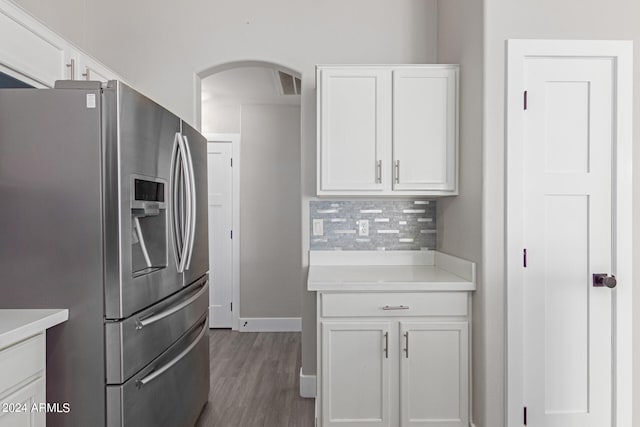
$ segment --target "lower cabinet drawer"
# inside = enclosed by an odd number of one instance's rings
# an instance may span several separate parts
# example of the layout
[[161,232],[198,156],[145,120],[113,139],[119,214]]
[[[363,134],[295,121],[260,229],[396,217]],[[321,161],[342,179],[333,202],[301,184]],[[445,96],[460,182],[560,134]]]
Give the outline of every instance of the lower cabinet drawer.
[[405,293],[321,293],[321,317],[385,317],[428,316],[464,316],[468,315],[467,292],[409,292]]

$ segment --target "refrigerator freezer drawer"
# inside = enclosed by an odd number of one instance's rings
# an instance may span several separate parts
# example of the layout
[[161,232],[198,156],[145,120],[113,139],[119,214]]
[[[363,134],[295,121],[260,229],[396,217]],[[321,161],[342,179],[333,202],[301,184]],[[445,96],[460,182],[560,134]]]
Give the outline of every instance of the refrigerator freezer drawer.
[[107,386],[107,427],[173,426],[178,427],[193,427],[208,398],[209,388],[209,355],[208,318],[205,314],[192,330],[156,360],[122,385]]
[[106,368],[107,384],[121,384],[145,366],[168,348],[191,327],[207,311],[209,295],[208,276],[206,275],[189,287],[151,307],[122,321],[105,324],[106,354]]

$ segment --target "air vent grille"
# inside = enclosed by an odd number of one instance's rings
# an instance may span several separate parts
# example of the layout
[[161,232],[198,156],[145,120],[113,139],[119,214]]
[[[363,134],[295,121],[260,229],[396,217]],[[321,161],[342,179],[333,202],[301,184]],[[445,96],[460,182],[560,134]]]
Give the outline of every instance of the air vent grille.
[[301,89],[301,80],[285,72],[279,70],[278,74],[283,95],[300,95]]

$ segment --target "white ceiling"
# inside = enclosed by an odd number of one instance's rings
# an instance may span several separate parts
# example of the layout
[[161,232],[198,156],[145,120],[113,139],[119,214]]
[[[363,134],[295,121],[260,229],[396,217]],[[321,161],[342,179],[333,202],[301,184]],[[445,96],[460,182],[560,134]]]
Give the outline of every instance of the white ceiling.
[[217,106],[222,106],[254,104],[286,104],[300,105],[300,95],[281,95],[280,85],[277,70],[273,68],[254,66],[245,66],[222,71],[201,80],[201,87],[203,108]]

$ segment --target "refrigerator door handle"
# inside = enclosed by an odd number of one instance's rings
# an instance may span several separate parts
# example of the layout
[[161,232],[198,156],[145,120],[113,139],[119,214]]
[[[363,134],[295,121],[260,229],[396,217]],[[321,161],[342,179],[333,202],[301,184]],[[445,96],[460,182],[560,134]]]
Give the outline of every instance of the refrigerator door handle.
[[193,165],[193,161],[187,137],[184,135],[182,136],[186,153],[186,161],[188,165],[188,179],[190,182],[190,188],[191,190],[189,194],[191,209],[190,227],[188,232],[189,234],[189,244],[187,248],[185,269],[188,270],[190,267],[191,258],[192,258],[194,244],[196,227],[196,198],[195,177],[195,173]]
[[207,331],[207,324],[206,319],[202,324],[202,329],[197,337],[190,345],[174,358],[170,361],[158,369],[153,371],[148,375],[141,379],[136,382],[139,387],[141,387],[149,383],[163,374],[176,364],[183,358],[190,353],[193,348],[198,344]]
[[174,245],[176,266],[179,270],[183,255],[184,243],[183,245],[184,233],[182,229],[181,216],[179,212],[181,183],[181,167],[179,162],[181,142],[179,138],[179,133],[175,133],[174,144],[171,157],[170,176],[170,217],[172,237]]
[[178,270],[179,274],[185,272],[186,263],[188,256],[188,251],[190,246],[192,222],[192,212],[193,208],[191,199],[192,185],[189,169],[190,164],[189,163],[187,151],[182,134],[177,134],[177,136],[179,143],[180,158],[182,166],[181,167],[184,189],[186,195],[185,200],[185,219],[182,230],[183,236],[183,244],[182,253]]

